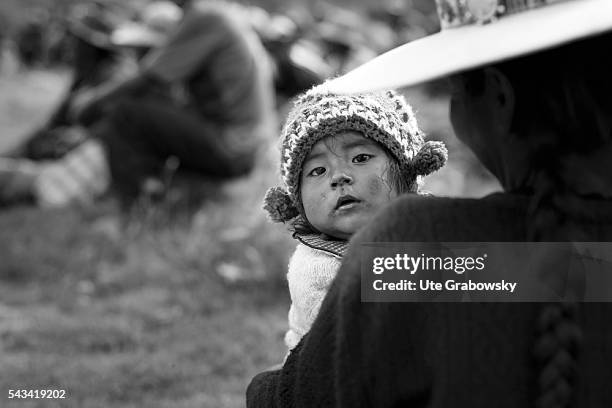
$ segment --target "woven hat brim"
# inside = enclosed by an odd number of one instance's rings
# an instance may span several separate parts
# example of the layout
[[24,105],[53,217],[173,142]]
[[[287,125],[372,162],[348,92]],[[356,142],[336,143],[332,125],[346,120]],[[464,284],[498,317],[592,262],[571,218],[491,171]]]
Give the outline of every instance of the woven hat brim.
[[405,44],[377,57],[348,73],[329,82],[328,87],[333,92],[349,94],[406,87],[442,77],[455,73],[547,49],[562,45],[576,40],[593,36],[612,30],[612,0],[574,0],[549,5],[536,9],[504,17],[487,25],[473,25],[448,29],[436,34]]

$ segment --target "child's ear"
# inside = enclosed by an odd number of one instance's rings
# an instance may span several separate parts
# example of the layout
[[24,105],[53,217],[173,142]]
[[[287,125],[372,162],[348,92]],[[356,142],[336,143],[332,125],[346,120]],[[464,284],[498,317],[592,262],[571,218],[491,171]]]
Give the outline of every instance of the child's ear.
[[415,174],[423,176],[430,174],[438,170],[444,166],[448,157],[448,151],[443,142],[437,141],[426,141],[423,145],[414,158],[413,157],[412,166]]

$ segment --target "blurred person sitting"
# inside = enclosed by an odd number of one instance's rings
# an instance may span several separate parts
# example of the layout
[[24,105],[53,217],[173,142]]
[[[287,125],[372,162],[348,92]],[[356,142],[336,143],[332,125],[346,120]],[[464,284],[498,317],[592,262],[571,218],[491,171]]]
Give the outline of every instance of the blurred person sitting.
[[364,63],[390,48],[394,45],[395,36],[392,30],[384,24],[374,20],[366,14],[340,7],[326,2],[318,3],[315,12],[318,17],[318,21],[311,33],[320,43],[324,52],[324,57],[335,69],[335,74],[342,74]]
[[324,59],[322,50],[312,41],[306,38],[307,24],[287,15],[278,13],[270,14],[260,7],[251,6],[246,9],[248,19],[261,40],[264,47],[271,57],[277,106],[282,107],[291,98],[321,83],[327,78],[333,75],[333,66]]
[[76,5],[66,20],[71,61],[72,79],[65,95],[45,123],[26,137],[24,142],[9,155],[36,160],[56,159],[61,157],[84,139],[84,129],[73,128],[77,124],[70,114],[71,107],[80,94],[85,93],[111,80],[117,80],[135,71],[137,67],[133,59],[120,52],[111,42],[111,34],[116,27],[120,18],[99,4],[95,3],[90,5]]
[[[39,174],[50,168],[45,161],[60,159],[87,139],[87,130],[76,122],[70,114],[70,110],[76,98],[83,93],[87,93],[109,81],[124,77],[130,72],[134,72],[137,67],[133,59],[121,53],[111,42],[111,35],[120,20],[120,16],[112,13],[100,3],[74,6],[65,20],[71,64],[72,78],[65,94],[44,124],[25,136],[24,141],[0,158],[0,203],[5,205],[29,201],[35,197],[34,185]],[[69,184],[71,190],[79,190],[78,195],[90,195],[90,189],[98,190],[97,184],[104,166],[91,166],[89,155],[97,149],[88,149],[89,154],[71,161],[72,168],[54,183]],[[64,187],[48,189],[62,191]],[[79,174],[77,183],[74,176]]]
[[[223,179],[247,174],[254,166],[257,149],[265,138],[272,138],[276,131],[273,90],[267,55],[248,23],[229,11],[222,2],[194,2],[182,16],[182,10],[170,2],[154,2],[146,8],[140,24],[131,23],[116,30],[112,36],[114,44],[126,47],[154,47],[140,62],[139,70],[123,80],[111,81],[89,93],[81,93],[71,106],[71,114],[81,123],[88,124],[90,139],[59,160],[37,167],[30,191],[39,205],[60,206],[76,201],[88,201],[105,192],[111,185],[125,204],[129,205],[138,197],[145,181],[159,176],[168,158],[177,158],[179,167],[198,174]],[[88,163],[92,169],[83,172],[98,174],[98,179],[86,189],[73,187],[81,180],[66,181],[65,176],[71,173],[75,162]],[[171,92],[158,92],[167,87]]]

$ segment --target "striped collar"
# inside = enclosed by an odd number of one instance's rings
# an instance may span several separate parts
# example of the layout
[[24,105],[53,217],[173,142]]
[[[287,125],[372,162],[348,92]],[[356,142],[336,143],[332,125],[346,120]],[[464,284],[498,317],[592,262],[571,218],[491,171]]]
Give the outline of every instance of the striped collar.
[[342,259],[346,252],[348,247],[348,241],[343,240],[327,239],[318,234],[302,234],[294,233],[293,237],[303,244],[311,248],[325,252],[339,259]]

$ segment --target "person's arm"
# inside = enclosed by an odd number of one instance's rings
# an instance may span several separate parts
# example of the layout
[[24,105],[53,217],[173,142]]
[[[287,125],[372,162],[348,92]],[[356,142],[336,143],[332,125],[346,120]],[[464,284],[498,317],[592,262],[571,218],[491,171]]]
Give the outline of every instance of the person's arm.
[[[334,380],[337,376],[335,372],[335,364],[331,356],[335,355],[336,336],[335,319],[324,318],[323,313],[316,321],[312,329],[289,354],[281,370],[263,372],[253,378],[247,390],[247,408],[255,408],[333,406],[334,394]],[[324,306],[326,318],[329,310]]]
[[408,217],[403,206],[396,206],[397,213],[389,210],[384,218],[375,219],[354,238],[340,270],[321,306],[319,314],[310,331],[290,354],[281,370],[264,372],[254,377],[247,390],[247,408],[270,407],[354,407],[369,406],[382,407],[400,404],[417,408],[428,406],[431,388],[431,368],[427,351],[429,343],[426,333],[432,330],[431,314],[442,304],[394,303],[361,303],[360,263],[360,242],[381,242],[402,241],[404,237],[416,234],[412,217]]
[[[390,392],[394,387],[404,393],[422,385],[418,380],[401,387],[392,367],[383,367],[385,361],[394,361],[393,353],[408,353],[403,347],[399,347],[391,333],[398,328],[389,328],[384,318],[387,314],[384,310],[388,304],[362,304],[360,298],[360,281],[357,251],[351,251],[323,303],[319,315],[310,331],[290,354],[281,370],[261,373],[253,379],[247,391],[247,404],[248,408],[271,407],[342,407],[381,406],[385,398],[393,398]],[[406,370],[416,375],[419,364],[414,363]],[[427,378],[423,373],[421,379]]]
[[229,18],[223,10],[215,6],[196,3],[188,10],[178,26],[165,44],[161,47],[152,51],[143,58],[142,64],[143,70],[167,82],[175,82],[187,79],[195,73],[207,59],[219,49],[223,49],[228,39],[230,31],[228,28]]
[[[420,334],[418,305],[382,303],[361,304],[358,251],[352,251],[325,299],[318,317],[310,331],[290,354],[281,370],[261,373],[253,379],[247,390],[247,408],[272,407],[353,407],[371,406],[376,407],[391,406],[400,401],[414,408],[427,406],[430,387],[430,372],[425,362],[425,349]],[[416,327],[397,326],[397,322],[414,313]]]
[[122,97],[128,95],[136,95],[154,86],[157,80],[150,75],[139,72],[135,72],[121,79],[110,80],[100,85],[93,87],[87,87],[80,90],[73,96],[70,108],[70,116],[80,123],[88,123],[92,117],[105,108],[106,105],[113,101],[117,101]]

